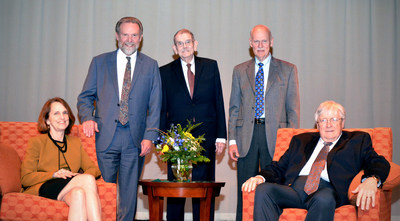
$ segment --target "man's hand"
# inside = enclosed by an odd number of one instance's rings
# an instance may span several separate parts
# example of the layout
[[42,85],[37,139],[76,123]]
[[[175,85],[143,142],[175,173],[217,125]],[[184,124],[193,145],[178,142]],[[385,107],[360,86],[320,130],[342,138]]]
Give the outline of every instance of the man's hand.
[[143,139],[141,143],[141,151],[140,156],[142,157],[149,153],[150,153],[151,149],[153,146],[153,144],[151,140]]
[[240,156],[238,150],[237,145],[235,144],[233,144],[229,146],[229,154],[231,159],[235,161],[237,161]]
[[96,133],[94,132],[99,132],[97,122],[93,121],[94,120],[91,120],[83,122],[82,127],[83,125],[83,131],[86,136],[89,137],[93,136]]
[[377,190],[377,182],[375,178],[371,177],[369,177],[354,190],[351,192],[355,194],[359,193],[358,194],[356,203],[357,207],[361,208],[361,210],[369,210],[371,204],[371,208],[375,206],[375,197]]
[[218,155],[222,153],[224,151],[226,144],[221,142],[216,142],[215,144],[216,148],[216,152]]
[[242,192],[251,192],[255,190],[258,184],[259,184],[264,182],[263,178],[259,176],[249,178],[244,184],[243,182],[242,189],[241,187]]

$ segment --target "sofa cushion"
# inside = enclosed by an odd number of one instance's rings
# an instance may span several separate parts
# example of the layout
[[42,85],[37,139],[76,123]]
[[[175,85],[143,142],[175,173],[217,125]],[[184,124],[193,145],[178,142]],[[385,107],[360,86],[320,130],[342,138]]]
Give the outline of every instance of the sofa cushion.
[[18,192],[21,190],[20,173],[21,161],[16,151],[12,148],[4,144],[0,144],[0,187],[1,195],[11,192]]

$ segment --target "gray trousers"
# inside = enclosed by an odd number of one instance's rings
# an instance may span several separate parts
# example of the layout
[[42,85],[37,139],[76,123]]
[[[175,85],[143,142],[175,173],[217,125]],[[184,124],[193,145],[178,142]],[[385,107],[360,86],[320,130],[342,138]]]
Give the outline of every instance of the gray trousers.
[[133,143],[133,139],[130,133],[129,122],[124,126],[118,123],[112,142],[105,152],[97,152],[98,164],[103,178],[106,182],[117,183],[117,221],[130,221],[134,220],[136,212],[137,200],[138,181],[141,174],[144,162],[144,157],[140,157],[141,147],[135,147]]
[[236,221],[242,221],[242,194],[241,187],[244,182],[251,177],[256,176],[261,168],[263,168],[270,164],[272,160],[272,158],[269,153],[267,143],[265,131],[265,124],[254,124],[254,127],[252,140],[248,154],[244,157],[238,159],[237,166],[237,178],[238,188],[237,197],[237,202]]

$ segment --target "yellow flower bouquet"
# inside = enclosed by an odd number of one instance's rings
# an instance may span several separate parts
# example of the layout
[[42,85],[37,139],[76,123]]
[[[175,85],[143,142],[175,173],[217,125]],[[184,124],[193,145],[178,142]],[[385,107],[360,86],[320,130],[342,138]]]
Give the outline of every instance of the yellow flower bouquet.
[[194,125],[189,121],[187,126],[183,129],[180,124],[172,125],[170,130],[166,131],[160,131],[160,135],[158,139],[158,143],[155,148],[160,155],[160,157],[163,162],[180,163],[186,163],[190,162],[194,164],[198,162],[207,162],[211,161],[206,157],[201,155],[204,150],[204,148],[199,144],[204,141],[204,134],[196,138],[191,134],[192,130],[202,123],[194,124]]
[[172,163],[172,169],[174,174],[178,181],[186,181],[191,172],[192,167],[191,163],[196,164],[199,162],[211,162],[208,158],[200,154],[205,151],[203,147],[199,144],[204,141],[204,134],[196,138],[192,135],[191,131],[202,123],[194,124],[194,125],[188,120],[188,125],[184,128],[179,124],[170,126],[172,128],[165,132],[163,131],[159,131],[160,135],[156,146],[156,150],[159,154],[160,157],[163,162],[168,162]]

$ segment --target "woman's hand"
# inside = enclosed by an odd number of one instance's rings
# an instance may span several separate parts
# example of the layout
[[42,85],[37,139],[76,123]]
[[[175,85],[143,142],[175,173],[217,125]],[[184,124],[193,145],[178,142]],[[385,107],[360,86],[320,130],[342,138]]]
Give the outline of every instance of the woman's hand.
[[64,179],[73,177],[79,174],[80,173],[74,173],[68,170],[64,169],[61,169],[57,171],[53,174],[53,178],[62,178]]

